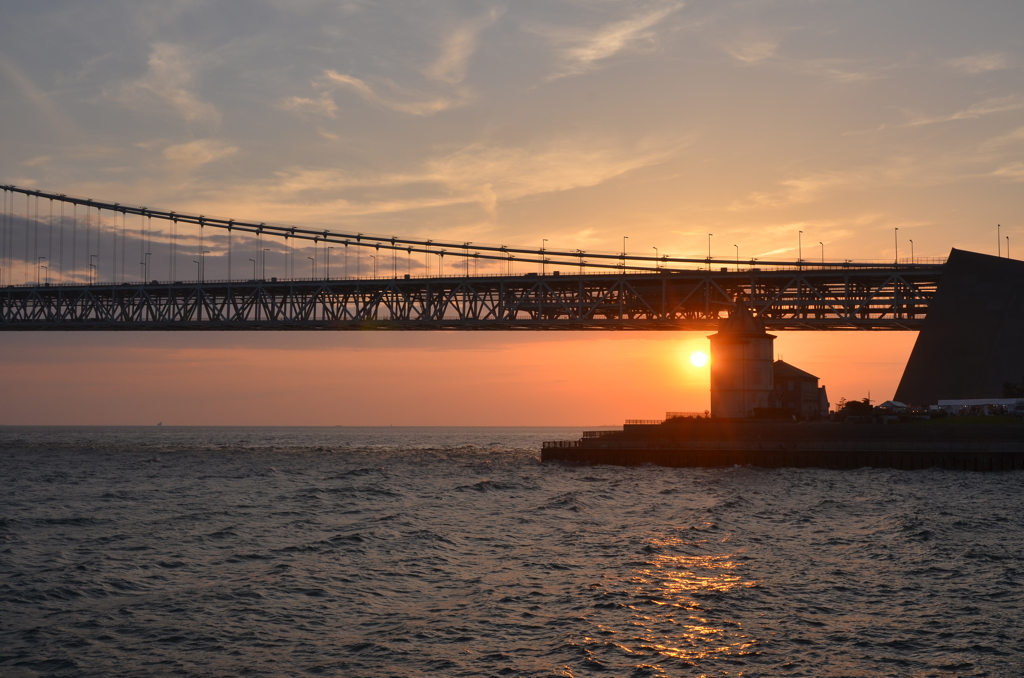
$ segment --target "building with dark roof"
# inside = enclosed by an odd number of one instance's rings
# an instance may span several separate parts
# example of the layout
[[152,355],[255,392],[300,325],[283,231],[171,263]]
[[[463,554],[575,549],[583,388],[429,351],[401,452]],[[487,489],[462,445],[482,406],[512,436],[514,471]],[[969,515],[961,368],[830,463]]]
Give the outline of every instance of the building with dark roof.
[[774,388],[772,406],[801,420],[812,420],[827,416],[829,405],[825,386],[820,386],[818,377],[781,360],[776,360],[773,365]]

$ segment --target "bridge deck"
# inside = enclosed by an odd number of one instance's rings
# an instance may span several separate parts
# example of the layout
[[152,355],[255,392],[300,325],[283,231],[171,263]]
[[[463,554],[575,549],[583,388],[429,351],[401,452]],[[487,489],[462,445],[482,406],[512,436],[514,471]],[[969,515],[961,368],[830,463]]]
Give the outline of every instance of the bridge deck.
[[941,277],[942,265],[899,265],[892,268],[746,271],[688,271],[628,274],[541,275],[396,279],[168,282],[117,284],[12,286],[0,288],[0,330],[349,330],[372,329],[421,330],[712,330],[741,297],[775,330],[919,330]]

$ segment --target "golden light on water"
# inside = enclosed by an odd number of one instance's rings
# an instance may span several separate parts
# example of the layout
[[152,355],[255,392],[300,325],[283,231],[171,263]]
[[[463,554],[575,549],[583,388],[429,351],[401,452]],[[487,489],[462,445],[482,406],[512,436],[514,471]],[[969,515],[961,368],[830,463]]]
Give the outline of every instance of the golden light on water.
[[[631,576],[621,582],[622,588],[610,586],[607,594],[617,599],[617,606],[627,607],[632,612],[630,624],[599,622],[600,637],[583,637],[583,645],[604,646],[613,645],[622,652],[648,661],[658,656],[677,658],[695,668],[699,662],[714,656],[730,656],[738,658],[757,653],[761,640],[736,621],[721,617],[717,608],[723,606],[726,597],[743,589],[757,586],[757,582],[743,576],[739,553],[684,555],[679,550],[706,549],[707,541],[690,542],[670,537],[646,540],[652,549],[659,551],[635,566]],[[624,593],[630,599],[624,602],[619,596]]]
[[704,367],[708,363],[709,359],[708,355],[702,351],[696,351],[690,354],[689,360],[692,366],[698,368]]
[[[742,577],[737,570],[739,564],[733,554],[684,556],[664,554],[654,557],[646,567],[635,571],[633,582],[642,585],[655,604],[668,606],[666,612],[657,612],[643,624],[647,632],[641,647],[665,656],[670,656],[693,662],[718,654],[741,656],[749,653],[756,641],[737,624],[730,622],[716,623],[705,616],[701,599],[718,594],[726,594],[736,589],[756,586],[755,582]],[[672,630],[665,627],[666,620]]]

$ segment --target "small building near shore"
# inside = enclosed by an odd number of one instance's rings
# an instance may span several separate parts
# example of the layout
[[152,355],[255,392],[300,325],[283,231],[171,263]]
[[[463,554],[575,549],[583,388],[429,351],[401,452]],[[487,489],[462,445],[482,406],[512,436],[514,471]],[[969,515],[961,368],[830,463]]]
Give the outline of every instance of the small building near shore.
[[781,360],[776,360],[773,365],[774,387],[772,407],[785,411],[800,420],[814,420],[827,415],[829,406],[827,395],[824,386],[820,386],[818,377]]

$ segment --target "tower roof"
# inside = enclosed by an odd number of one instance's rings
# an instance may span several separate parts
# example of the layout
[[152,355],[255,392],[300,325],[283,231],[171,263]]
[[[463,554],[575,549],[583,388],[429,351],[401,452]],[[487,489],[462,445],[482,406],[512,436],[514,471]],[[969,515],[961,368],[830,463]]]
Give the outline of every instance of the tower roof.
[[735,307],[728,317],[720,320],[718,334],[713,336],[725,335],[749,337],[775,337],[766,333],[763,319],[755,317],[743,301],[737,300]]

